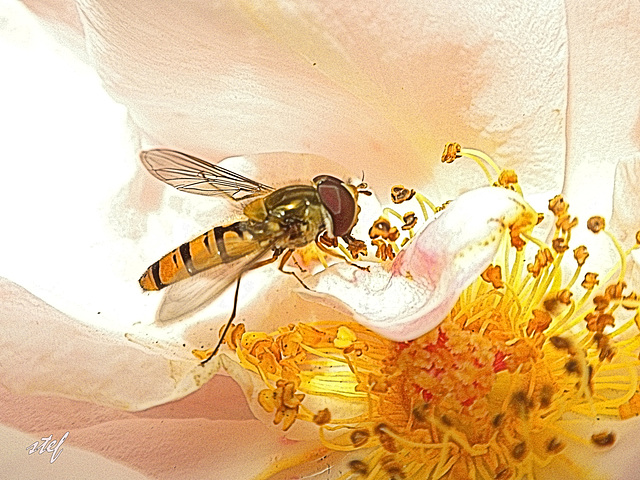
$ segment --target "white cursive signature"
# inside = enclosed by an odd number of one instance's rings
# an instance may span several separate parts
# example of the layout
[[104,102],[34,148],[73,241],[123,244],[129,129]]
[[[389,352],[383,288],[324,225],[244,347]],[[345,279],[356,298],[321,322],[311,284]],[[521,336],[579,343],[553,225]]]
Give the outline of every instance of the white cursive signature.
[[43,443],[38,450],[39,442],[36,442],[31,445],[27,447],[28,453],[30,455],[37,452],[41,455],[46,452],[51,453],[50,463],[53,464],[58,457],[62,451],[61,446],[66,439],[70,432],[66,432],[59,441],[55,440],[52,440],[52,435],[50,435],[41,439]]

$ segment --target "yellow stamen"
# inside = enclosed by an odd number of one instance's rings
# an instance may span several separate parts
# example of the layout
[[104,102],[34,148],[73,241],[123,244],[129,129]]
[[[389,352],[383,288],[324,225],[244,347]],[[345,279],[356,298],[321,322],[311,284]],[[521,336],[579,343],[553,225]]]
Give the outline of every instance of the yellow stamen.
[[[538,477],[540,468],[556,461],[587,478],[564,452],[567,441],[576,442],[590,449],[616,440],[609,432],[588,439],[572,431],[577,422],[598,417],[625,418],[640,413],[640,388],[638,374],[640,345],[639,302],[632,292],[625,292],[626,257],[638,244],[625,251],[600,220],[592,222],[594,229],[609,235],[621,259],[600,281],[593,273],[586,274],[583,293],[570,292],[582,274],[587,249],[576,249],[573,275],[563,282],[562,270],[576,219],[569,216],[569,206],[560,195],[549,203],[556,225],[551,246],[530,234],[520,233],[529,251],[505,240],[491,267],[465,290],[438,329],[410,342],[393,343],[357,324],[329,320],[285,326],[272,333],[246,332],[238,342],[233,342],[240,364],[261,378],[266,387],[258,396],[259,403],[283,429],[302,421],[315,425],[323,448],[277,463],[259,478],[264,479],[329,452],[340,452],[350,459],[350,470],[337,478],[344,480],[360,479],[417,478],[452,480],[459,478],[530,480]],[[400,229],[411,215],[384,208],[377,235],[396,253],[398,245],[412,236],[413,228]],[[502,186],[520,191],[515,173],[502,171],[483,153],[451,145],[447,157],[466,156],[479,164],[492,184],[489,166],[500,177]],[[343,418],[329,407],[312,410],[305,404],[311,398],[328,400],[327,406],[348,402],[350,418]],[[428,205],[434,212],[439,209],[416,192],[426,220]],[[395,186],[403,200],[411,197],[409,190]],[[389,216],[404,222],[392,232]],[[527,266],[523,260],[535,254],[535,261]],[[618,321],[621,311],[627,309],[628,318]],[[619,271],[617,283],[607,283]]]

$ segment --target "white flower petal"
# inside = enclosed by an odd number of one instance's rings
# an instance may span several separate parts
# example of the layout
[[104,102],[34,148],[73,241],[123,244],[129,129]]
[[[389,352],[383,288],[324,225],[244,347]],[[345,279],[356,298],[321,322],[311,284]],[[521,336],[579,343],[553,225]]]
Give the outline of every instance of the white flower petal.
[[[10,472],[11,478],[19,478],[32,479],[39,478],[58,479],[81,478],[86,477],[90,467],[92,480],[149,480],[149,477],[107,456],[102,456],[78,447],[72,444],[73,437],[71,431],[67,430],[70,434],[60,443],[66,431],[59,433],[50,429],[41,434],[28,434],[0,424],[0,443],[3,447],[2,467],[4,472]],[[59,444],[59,448],[51,453],[45,452],[40,456],[39,448],[44,442],[40,439],[50,436]],[[38,442],[38,450],[32,455],[27,454],[29,447]],[[53,455],[57,455],[52,465]]]
[[[394,4],[378,1],[355,6],[347,3],[322,6],[304,1],[259,3],[244,1],[218,2],[201,5],[186,0],[160,4],[151,0],[80,0],[79,4],[89,50],[110,95],[127,106],[138,130],[151,142],[181,148],[217,160],[233,154],[280,151],[313,152],[366,172],[367,181],[377,189],[387,189],[391,182],[419,182],[418,187],[430,186],[436,195],[473,189],[482,173],[469,173],[468,167],[442,167],[438,162],[443,144],[457,139],[494,155],[506,167],[515,167],[535,192],[550,192],[562,186],[565,110],[567,77],[564,3],[558,0],[544,3],[529,1],[507,6],[498,0],[460,5],[448,1]],[[392,164],[399,178],[390,178],[386,166]]]
[[14,392],[40,395],[53,394],[126,410],[139,410],[180,398],[202,386],[218,369],[215,361],[203,369],[196,360],[167,359],[151,351],[145,353],[123,337],[86,326],[70,318],[33,296],[17,285],[0,278],[0,324],[3,334],[0,340],[0,376],[4,385]]
[[[87,478],[87,469],[105,469],[91,472],[90,478],[112,478],[111,473],[117,474],[122,470],[136,471],[129,478],[173,479],[178,478],[219,478],[241,480],[252,478],[282,457],[312,448],[309,444],[293,442],[285,439],[277,432],[251,417],[241,392],[228,396],[227,389],[239,390],[230,378],[224,381],[216,380],[194,395],[176,402],[142,412],[127,412],[62,398],[14,395],[0,388],[0,397],[3,407],[0,412],[0,421],[11,428],[0,428],[0,442],[3,447],[2,464],[6,472],[26,472],[24,478]],[[49,463],[50,454],[27,456],[26,447],[50,434],[59,439],[66,431],[70,432],[54,465]],[[77,472],[81,465],[85,470],[74,474],[64,474],[70,470]],[[36,474],[44,470],[39,464],[49,467],[46,474]],[[30,433],[20,435],[13,428]]]
[[608,2],[569,0],[566,4],[569,56],[569,67],[567,107],[570,115],[567,125],[567,176],[563,191],[572,207],[572,214],[586,220],[590,215],[601,215],[608,220],[611,210],[615,170],[619,161],[633,159],[639,152],[638,115],[640,108],[640,79],[637,73],[640,69],[640,31],[631,19],[640,17],[640,3],[631,1],[620,2],[615,9]]
[[549,472],[554,474],[544,478],[554,479],[567,477],[568,480],[599,479],[626,480],[636,479],[638,467],[637,452],[637,433],[640,429],[640,418],[636,417],[622,421],[605,417],[598,419],[573,418],[567,429],[578,438],[589,440],[593,434],[607,433],[612,432],[615,436],[615,443],[610,447],[598,447],[580,442],[569,441],[563,455],[570,459],[578,467],[569,469],[560,462],[553,462],[550,466],[555,468]]
[[487,187],[465,193],[454,201],[434,220],[426,226],[396,258],[389,270],[380,265],[373,265],[368,273],[342,263],[334,265],[310,279],[309,285],[318,299],[335,305],[335,298],[346,305],[358,322],[386,337],[396,341],[407,341],[418,337],[435,328],[452,308],[461,292],[485,270],[494,257],[507,229],[515,223],[532,226],[537,222],[537,214],[519,195],[506,189]]
[[[611,218],[611,230],[627,249],[636,242],[636,236],[640,229],[640,193],[638,186],[640,182],[640,155],[636,155],[636,159],[622,160],[617,164],[616,169],[613,196],[613,210]],[[636,248],[631,254],[628,270],[627,281],[631,289],[640,289],[640,249]]]
[[[214,160],[232,154],[286,150],[318,153],[342,162],[351,171],[364,169],[369,182],[382,191],[388,182],[414,182],[431,196],[448,196],[478,183],[466,166],[435,166],[442,143],[457,139],[491,153],[504,167],[515,166],[527,191],[556,192],[563,181],[565,150],[569,159],[565,192],[582,221],[609,203],[608,183],[621,149],[629,160],[637,149],[638,82],[637,75],[638,30],[631,19],[639,16],[629,1],[612,7],[610,2],[524,2],[515,6],[496,1],[454,6],[451,2],[393,6],[372,3],[321,9],[308,2],[262,7],[240,2],[204,5],[186,1],[169,3],[84,0],[80,2],[91,55],[111,93],[128,106],[136,125],[150,140],[200,153]],[[73,62],[56,63],[61,49],[42,49],[33,57],[34,29],[12,37],[15,1],[0,7],[3,58],[10,74],[1,77],[3,145],[7,178],[30,178],[28,192],[20,182],[6,183],[1,196],[4,205],[19,206],[2,211],[2,224],[11,226],[0,242],[4,252],[28,252],[30,256],[4,258],[1,273],[29,288],[74,317],[98,321],[97,311],[110,312],[109,324],[152,316],[154,303],[137,299],[136,280],[149,252],[165,253],[165,246],[144,209],[157,207],[163,187],[145,182],[130,184],[135,158],[124,127],[125,113],[111,102],[88,101],[100,90],[97,80]],[[45,354],[35,356],[53,368],[34,368],[39,383],[56,375],[55,368],[64,365],[44,341],[58,322],[48,323],[49,311],[22,290],[14,299],[25,307],[12,311],[38,321],[27,328]],[[170,249],[198,230],[208,212],[174,195],[159,213]],[[64,327],[59,334],[71,333],[66,358],[104,368],[95,357],[104,342],[108,355],[129,349],[100,340],[93,350],[87,337]],[[31,339],[17,335],[6,354],[16,372],[26,372],[19,362]],[[336,58],[356,67],[342,76],[334,61],[314,64],[307,45],[295,43],[306,36],[322,58]],[[625,479],[633,473],[633,448],[626,446],[620,463],[626,465]],[[273,308],[271,321],[307,312],[293,307],[284,314]],[[86,182],[87,172],[106,165],[99,183]],[[165,398],[172,389],[163,381],[152,397]],[[612,226],[627,214],[624,200],[612,218]],[[23,319],[6,316],[12,336]],[[165,450],[174,452],[182,437],[176,436]],[[268,17],[256,14],[255,8],[272,8]],[[153,451],[143,450],[150,462],[158,461]],[[108,394],[124,395],[107,382]],[[386,95],[394,108],[381,110]],[[211,457],[212,477],[219,459]],[[232,452],[220,461],[235,461]],[[351,82],[355,77],[373,81]]]

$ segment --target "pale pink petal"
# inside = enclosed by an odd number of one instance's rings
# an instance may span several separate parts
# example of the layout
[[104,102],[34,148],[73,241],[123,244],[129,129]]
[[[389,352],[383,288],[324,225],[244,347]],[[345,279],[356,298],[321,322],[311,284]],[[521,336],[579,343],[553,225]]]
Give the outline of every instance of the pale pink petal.
[[[109,478],[129,468],[151,478],[219,478],[245,480],[254,476],[285,454],[294,454],[312,447],[307,444],[284,440],[273,430],[253,419],[237,386],[232,380],[221,376],[188,398],[143,412],[129,413],[94,405],[56,397],[14,395],[4,389],[0,389],[0,419],[5,426],[0,433],[0,439],[9,460],[3,466],[26,472],[48,472],[40,478],[85,478],[87,471],[92,471],[90,478]],[[65,432],[70,432],[55,463],[50,465],[50,454],[27,456],[26,448],[43,437],[62,438]],[[19,429],[29,434],[19,434],[13,429]],[[79,472],[73,475],[68,474],[69,470]],[[130,478],[139,478],[132,471]],[[37,478],[26,475],[18,478]],[[18,471],[4,468],[4,472]],[[47,470],[41,465],[46,462]]]
[[[0,424],[0,447],[3,453],[0,463],[4,476],[8,478],[20,478],[29,479],[44,478],[52,480],[62,480],[85,477],[91,471],[91,478],[95,480],[149,480],[147,476],[118,462],[73,445],[68,435],[60,444],[67,430],[45,430],[46,433],[28,434]],[[39,453],[39,449],[42,444],[42,438],[46,438],[52,435],[50,442],[56,441],[59,447],[57,451]],[[28,454],[32,445],[38,441],[38,448],[32,455]]]
[[[622,192],[616,177],[624,174],[637,159],[640,146],[639,120],[640,104],[640,81],[637,74],[640,64],[640,31],[633,19],[640,15],[640,6],[635,2],[622,2],[613,9],[609,2],[598,0],[584,2],[571,0],[566,3],[567,24],[569,39],[569,67],[567,105],[567,123],[566,180],[563,191],[574,215],[578,215],[583,226],[591,215],[598,215],[619,222],[622,216],[633,215],[632,205],[637,203],[637,187],[632,183]],[[618,255],[604,235],[596,238],[584,228],[577,228],[573,235],[574,242],[587,244],[599,254],[590,258],[587,267],[593,271],[602,271],[618,259]],[[622,237],[634,236],[638,226],[628,225],[629,231],[621,231],[622,224],[616,223],[616,233]],[[614,199],[614,180],[617,185]],[[619,162],[628,165],[618,167]]]
[[48,33],[54,37],[57,42],[72,50],[75,55],[87,61],[89,60],[85,47],[84,34],[75,0],[21,0],[23,4],[36,15]]
[[[621,160],[616,167],[613,195],[613,210],[611,218],[611,228],[623,245],[627,248],[637,243],[636,236],[640,230],[640,188],[640,155],[631,160]],[[640,289],[640,249],[636,248],[631,255],[628,278],[631,288]]]
[[596,420],[578,420],[567,424],[568,430],[584,439],[588,439],[594,434],[613,432],[615,436],[615,444],[611,447],[600,448],[575,442],[569,442],[568,447],[563,453],[575,462],[575,467],[561,469],[557,467],[551,471],[550,479],[561,478],[580,480],[587,478],[622,480],[631,480],[637,478],[638,463],[637,450],[637,436],[640,429],[640,416],[622,421],[603,418]]
[[569,64],[567,144],[567,177],[563,190],[572,206],[573,213],[585,219],[596,214],[609,218],[611,214],[615,171],[618,162],[637,159],[640,142],[639,118],[640,106],[640,78],[637,73],[640,68],[640,32],[634,19],[640,17],[640,5],[636,2],[622,2],[614,6],[609,1],[593,0],[586,3],[579,0],[568,0],[566,4],[569,45]]
[[458,5],[446,1],[412,4],[365,3],[360,5],[299,2],[272,2],[268,4],[240,1],[202,4],[184,1],[160,4],[151,1],[81,0],[79,4],[89,49],[109,94],[127,106],[132,118],[148,142],[176,147],[217,160],[229,155],[281,151],[317,153],[364,172],[374,188],[386,188],[393,182],[414,182],[447,196],[475,186],[482,173],[470,174],[467,166],[453,169],[438,165],[442,146],[453,139],[495,155],[503,165],[517,167],[533,191],[550,192],[562,185],[567,62],[564,5],[558,0],[544,5],[531,1],[507,6],[497,1]]
[[[517,118],[513,112],[499,113],[515,98],[509,90],[509,101],[479,101],[479,94],[492,96],[503,83],[520,93],[520,84],[537,85],[554,98],[558,94],[547,76],[560,70],[546,66],[524,79],[509,65],[497,64],[493,52],[511,44],[518,62],[531,62],[540,42],[523,43],[516,19],[531,19],[532,6],[503,12],[512,22],[497,24],[503,33],[498,46],[491,43],[497,38],[480,20],[492,17],[488,5],[476,12],[434,6],[427,11],[384,10],[383,14],[368,6],[379,30],[363,29],[364,40],[356,40],[366,17],[342,15],[330,23],[330,10],[307,11],[304,5],[271,17],[274,22],[293,21],[283,38],[273,38],[244,4],[198,7],[190,2],[163,5],[112,1],[81,3],[81,15],[91,53],[106,86],[115,97],[127,104],[129,114],[152,138],[177,148],[190,148],[216,161],[223,154],[255,153],[284,150],[319,153],[382,185],[407,179],[420,184],[431,178],[435,190],[446,189],[448,199],[456,188],[438,174],[474,184],[474,178],[460,176],[457,167],[443,167],[442,173],[428,172],[430,158],[437,163],[442,145],[466,123],[458,121],[468,105],[474,105],[475,131],[484,128],[481,119]],[[23,72],[21,76],[2,76],[2,91],[7,96],[1,119],[6,138],[3,147],[7,158],[20,159],[8,164],[4,173],[15,181],[7,182],[0,195],[3,204],[19,204],[21,209],[4,209],[1,221],[13,228],[0,241],[2,250],[34,252],[27,263],[14,254],[5,259],[1,273],[72,317],[122,331],[135,322],[152,322],[160,295],[141,295],[136,282],[144,268],[171,249],[232,215],[215,202],[174,193],[142,171],[135,157],[137,146],[128,136],[126,111],[106,97],[91,69],[63,48],[56,46],[19,4],[9,3],[4,45],[10,70]],[[320,51],[363,82],[352,84],[327,66],[313,67],[295,49],[296,29],[312,24]],[[403,111],[426,115],[422,121],[397,131]],[[368,106],[368,91],[379,101],[395,103],[393,118],[387,118],[387,110]],[[454,35],[437,33],[457,15],[466,26]],[[558,50],[548,44],[544,51],[555,61]],[[545,124],[550,117],[543,112],[531,125]],[[479,147],[476,135],[466,131],[467,141]],[[560,38],[552,25],[546,38]],[[443,129],[432,142],[430,130]],[[47,231],[46,242],[33,232]],[[363,42],[371,49],[360,54]],[[377,92],[368,88],[379,81]],[[407,49],[414,40],[419,47]],[[393,177],[386,170],[393,164]]]
[[87,326],[61,313],[16,285],[0,277],[0,323],[3,334],[0,340],[0,375],[4,385],[16,393],[27,394],[53,394],[127,410],[139,410],[182,397],[200,387],[218,369],[214,362],[206,368],[201,367],[195,359],[167,359],[152,351],[146,352],[125,337]]
[[[353,174],[365,169],[366,179],[380,191],[395,182],[411,183],[440,200],[477,185],[482,176],[469,174],[468,165],[438,166],[441,145],[451,139],[489,152],[503,165],[518,168],[525,190],[555,194],[564,179],[565,134],[569,138],[566,188],[573,206],[608,205],[614,160],[633,159],[637,148],[637,29],[632,19],[638,16],[629,2],[570,2],[565,12],[564,2],[527,2],[514,6],[491,1],[472,6],[444,2],[413,6],[375,5],[346,7],[276,4],[266,13],[248,2],[220,4],[95,1],[79,1],[90,53],[109,92],[128,107],[136,133],[147,141],[185,149],[215,160],[231,155],[278,151],[311,152],[340,162]],[[22,5],[11,1],[0,6],[0,50],[8,75],[0,75],[0,129],[3,133],[6,181],[0,194],[2,224],[12,227],[0,240],[5,255],[0,272],[73,317],[119,330],[136,321],[151,321],[158,301],[138,293],[136,279],[151,260],[220,220],[209,204],[168,193],[141,172],[134,173],[136,142],[129,139],[126,112],[104,95],[97,78],[65,49],[54,45],[30,19],[23,21]],[[14,295],[40,353],[29,351],[30,339],[14,333],[11,349],[4,352],[18,386],[31,385],[20,361],[32,355],[53,366],[67,364],[50,348],[61,346],[78,365],[86,358],[98,372],[123,365],[112,358],[100,366],[91,350],[128,353],[131,346],[109,340],[95,343],[85,329],[68,329],[69,318],[56,313],[53,324],[72,334],[68,344],[46,329],[39,333],[30,319],[47,325],[49,311],[24,291]],[[149,469],[149,475],[171,475],[175,461],[190,458],[176,446],[185,438],[168,434],[168,446],[150,432],[166,434],[161,421],[145,423],[145,440],[161,445],[167,461]],[[135,455],[151,466],[159,457],[126,444],[140,424],[139,419],[113,436],[105,435],[103,454],[116,449],[120,460]],[[219,443],[215,435],[232,429],[188,421],[189,432],[208,431],[201,444],[183,443],[192,450]],[[161,374],[158,388],[144,378],[135,397],[162,399],[174,392]],[[182,467],[216,478],[218,457],[208,449],[211,458]],[[36,385],[58,388],[57,372],[35,366]],[[625,444],[623,458],[613,460],[633,472],[633,449]],[[304,309],[287,310],[284,295],[279,319],[303,314]],[[111,399],[128,396],[109,381],[105,384]],[[219,461],[235,461],[223,478],[238,474],[236,457],[229,455]],[[140,351],[133,360],[133,366],[154,356]],[[231,446],[245,454],[246,442],[241,438]],[[23,318],[9,317],[12,331],[20,327]],[[598,194],[584,186],[598,179]],[[97,398],[96,391],[89,382],[88,397]],[[265,434],[267,448],[279,445]],[[95,432],[88,430],[84,438],[95,441]],[[54,345],[45,348],[45,332]],[[81,364],[71,371],[86,374]],[[566,119],[566,103],[573,118]],[[52,411],[40,405],[45,416]]]
[[509,227],[517,223],[522,227],[536,225],[537,214],[518,193],[500,188],[486,187],[465,193],[452,202],[437,218],[427,225],[395,259],[389,269],[379,264],[371,266],[369,271],[363,271],[342,263],[334,265],[317,275],[309,282],[313,292],[312,298],[345,308],[352,313],[358,322],[384,336],[396,341],[412,340],[437,327],[453,307],[461,292],[483,272],[493,259]]

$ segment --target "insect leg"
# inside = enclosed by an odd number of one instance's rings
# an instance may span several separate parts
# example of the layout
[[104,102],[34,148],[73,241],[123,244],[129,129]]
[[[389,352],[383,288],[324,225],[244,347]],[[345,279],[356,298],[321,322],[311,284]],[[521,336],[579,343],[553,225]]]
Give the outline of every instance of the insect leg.
[[320,242],[316,240],[316,244],[320,250],[330,256],[338,258],[344,261],[348,264],[352,266],[365,271],[369,271],[369,267],[364,267],[352,262],[345,256],[339,253],[333,251],[328,248]]
[[298,262],[296,258],[292,256],[291,259],[292,257],[293,262],[298,269],[301,273],[305,273],[308,271],[302,267]]
[[236,288],[234,298],[234,302],[232,312],[224,328],[216,346],[210,356],[201,362],[201,365],[203,365],[213,358],[217,353],[221,346],[235,317],[236,317],[239,292],[240,283],[242,275],[242,272],[238,276],[236,283]]
[[[291,257],[294,251],[293,249],[288,249],[281,259],[280,264],[278,268],[281,272],[289,275],[293,275],[305,289],[310,290],[309,288],[297,274],[293,271],[284,271],[284,267],[286,263]],[[295,258],[294,261],[295,263]],[[296,264],[297,266],[297,261]]]
[[256,263],[249,268],[245,270],[238,275],[234,297],[234,302],[232,312],[222,332],[219,340],[210,356],[201,362],[201,365],[203,365],[213,358],[217,353],[222,345],[227,334],[237,313],[237,308],[239,293],[240,281],[243,273],[263,266],[274,262],[281,255],[281,251],[276,250],[271,258],[266,259]]

